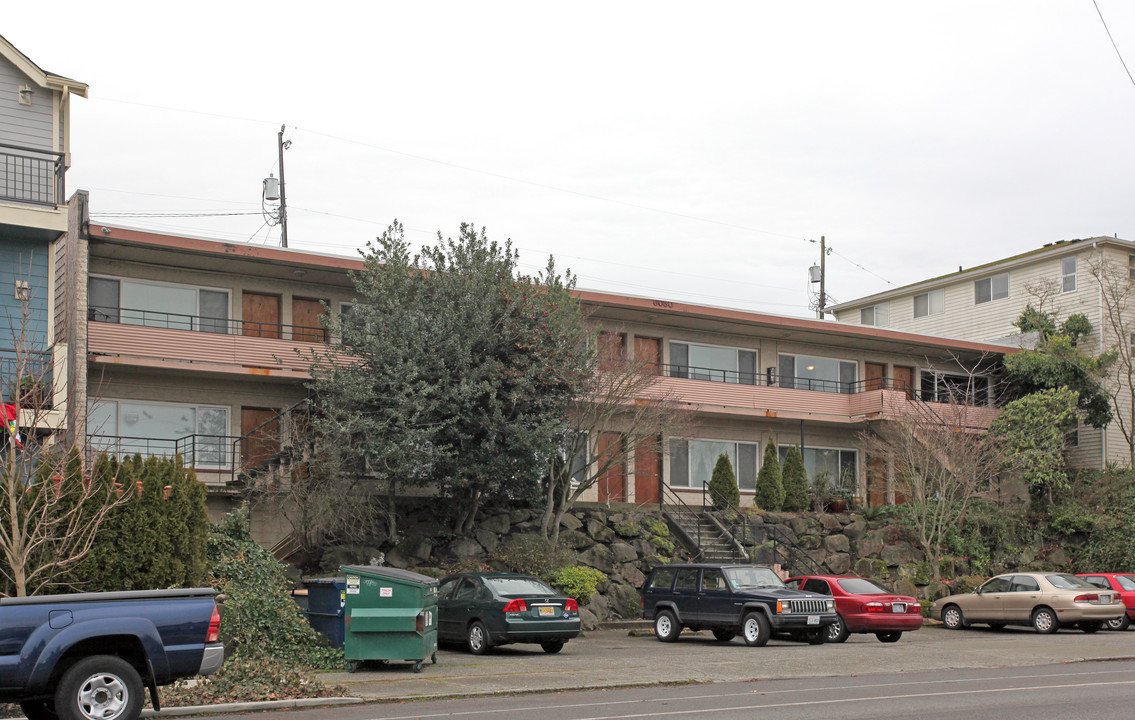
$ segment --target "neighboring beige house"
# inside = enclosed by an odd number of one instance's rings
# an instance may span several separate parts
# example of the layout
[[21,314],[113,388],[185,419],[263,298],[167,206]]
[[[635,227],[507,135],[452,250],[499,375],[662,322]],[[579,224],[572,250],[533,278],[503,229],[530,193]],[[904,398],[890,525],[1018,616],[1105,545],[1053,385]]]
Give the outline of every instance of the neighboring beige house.
[[[1096,330],[1081,345],[1093,353],[1111,348],[1116,340],[1106,328],[1106,309],[1100,287],[1091,273],[1091,265],[1106,261],[1126,274],[1135,273],[1135,243],[1108,236],[1049,243],[1039,249],[970,268],[832,306],[829,310],[839,322],[1018,346],[1029,343],[1012,324],[1027,304],[1036,305],[1041,295],[1047,295],[1046,308],[1057,311],[1060,320],[1073,313],[1084,313]],[[1069,461],[1076,467],[1102,467],[1108,462],[1127,462],[1129,447],[1115,426],[1099,430],[1082,426],[1070,440]],[[931,381],[924,375],[920,380],[924,383]]]

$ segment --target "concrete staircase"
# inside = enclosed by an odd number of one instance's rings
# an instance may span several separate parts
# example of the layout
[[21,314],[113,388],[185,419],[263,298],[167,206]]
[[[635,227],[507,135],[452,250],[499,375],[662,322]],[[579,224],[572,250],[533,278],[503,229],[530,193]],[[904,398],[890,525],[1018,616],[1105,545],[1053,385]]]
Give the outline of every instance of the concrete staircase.
[[747,556],[740,544],[713,518],[705,512],[691,510],[683,512],[664,512],[671,526],[678,530],[677,534],[686,548],[690,551],[690,559],[705,562],[747,562]]

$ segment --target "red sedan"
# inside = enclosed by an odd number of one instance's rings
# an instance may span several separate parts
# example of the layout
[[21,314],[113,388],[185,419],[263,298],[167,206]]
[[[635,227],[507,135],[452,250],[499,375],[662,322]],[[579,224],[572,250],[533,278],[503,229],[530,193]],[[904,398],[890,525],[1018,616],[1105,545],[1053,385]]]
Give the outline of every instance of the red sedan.
[[820,575],[816,576],[799,576],[788,579],[786,585],[802,590],[830,595],[835,598],[838,621],[828,627],[825,642],[843,643],[851,633],[874,633],[881,642],[897,642],[905,631],[917,630],[923,625],[919,601],[913,597],[894,594],[861,577]]
[[1122,599],[1126,609],[1126,615],[1106,621],[1106,627],[1111,630],[1121,631],[1126,630],[1135,619],[1135,574],[1129,573],[1082,573],[1077,575],[1091,584],[1101,588],[1116,591]]

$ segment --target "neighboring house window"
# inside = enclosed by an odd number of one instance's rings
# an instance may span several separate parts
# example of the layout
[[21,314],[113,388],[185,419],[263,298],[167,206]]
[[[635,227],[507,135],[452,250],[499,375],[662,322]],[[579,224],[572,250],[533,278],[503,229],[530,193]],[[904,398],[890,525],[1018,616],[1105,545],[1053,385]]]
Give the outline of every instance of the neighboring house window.
[[136,453],[145,456],[171,456],[181,453],[187,465],[199,468],[222,468],[230,466],[229,456],[231,449],[228,439],[229,407],[117,399],[89,402],[87,425],[89,445],[122,458]]
[[694,440],[670,439],[670,465],[669,484],[673,487],[686,487],[700,489],[707,485],[720,455],[725,454],[730,459],[740,490],[751,491],[755,489],[757,469],[758,445],[754,443],[708,440]]
[[1129,255],[1129,275],[1130,279],[1135,280],[1135,255]]
[[1065,433],[1065,447],[1071,448],[1079,446],[1079,427],[1077,427],[1072,429]]
[[860,324],[865,325],[884,327],[889,324],[889,306],[886,302],[881,304],[861,309]]
[[757,384],[757,352],[752,350],[677,342],[670,342],[670,353],[671,375],[675,377],[743,384]]
[[[854,491],[856,487],[858,473],[857,451],[848,449],[834,448],[804,447],[802,454],[809,483],[814,483],[818,474],[823,473],[829,478],[834,486]],[[778,453],[782,466],[786,457],[790,445],[778,445]]]
[[975,281],[974,285],[975,299],[975,304],[980,304],[1008,297],[1009,291],[1009,277],[1008,273],[1002,273]]
[[914,317],[916,318],[939,314],[944,312],[944,289],[938,289],[914,296]]
[[858,362],[827,358],[809,356],[781,354],[779,358],[779,387],[832,392],[850,393],[854,391],[854,385],[857,379]]
[[928,402],[957,403],[979,406],[988,406],[990,397],[990,381],[989,377],[946,373],[925,369],[921,374],[921,399]]
[[88,281],[88,320],[225,334],[229,333],[229,291],[166,283],[160,283],[92,276]]
[[1076,267],[1077,265],[1075,257],[1068,257],[1061,260],[1062,288],[1062,292],[1066,293],[1075,291],[1077,286],[1076,279]]
[[571,486],[577,486],[586,479],[589,462],[589,440],[587,432],[570,432],[563,440],[560,450],[561,458],[566,462],[570,453],[571,477]]

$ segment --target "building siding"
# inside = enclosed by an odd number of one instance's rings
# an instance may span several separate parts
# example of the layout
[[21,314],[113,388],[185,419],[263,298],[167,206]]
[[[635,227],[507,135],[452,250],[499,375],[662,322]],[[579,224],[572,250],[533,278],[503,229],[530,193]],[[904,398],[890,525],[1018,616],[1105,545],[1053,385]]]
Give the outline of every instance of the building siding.
[[53,128],[53,103],[56,92],[31,83],[34,90],[31,105],[20,104],[18,100],[18,89],[31,81],[17,67],[0,55],[0,143],[16,145],[45,150],[53,150],[53,138],[56,134]]

